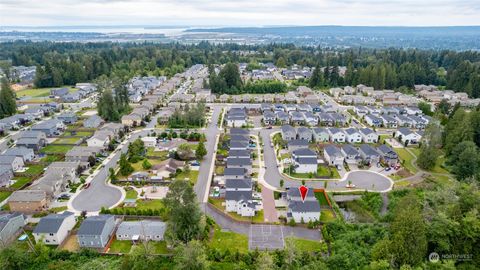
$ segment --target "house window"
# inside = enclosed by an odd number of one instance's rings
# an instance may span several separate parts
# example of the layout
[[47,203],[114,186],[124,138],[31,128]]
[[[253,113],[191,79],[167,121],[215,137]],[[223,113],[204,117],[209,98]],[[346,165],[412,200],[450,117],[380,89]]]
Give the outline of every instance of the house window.
[[46,244],[47,243],[51,242],[49,240],[45,240]]
[[51,236],[54,236],[54,234],[52,233],[48,234]]

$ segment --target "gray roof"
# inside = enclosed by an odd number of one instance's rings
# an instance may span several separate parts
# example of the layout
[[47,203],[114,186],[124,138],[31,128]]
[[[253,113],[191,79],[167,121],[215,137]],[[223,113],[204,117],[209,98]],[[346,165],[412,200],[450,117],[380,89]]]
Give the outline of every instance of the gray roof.
[[237,135],[249,135],[249,131],[247,129],[235,128],[231,128],[230,130],[230,134],[232,135],[236,134]]
[[317,164],[317,159],[315,158],[308,157],[306,158],[298,158],[296,161],[300,164]]
[[372,129],[368,128],[362,128],[358,131],[364,135],[368,135],[374,133],[374,131]]
[[6,150],[3,154],[3,155],[18,156],[22,156],[22,157],[29,154],[33,154],[33,149],[31,149],[23,147],[14,147]]
[[16,143],[18,145],[36,145],[40,144],[41,139],[39,138],[25,138],[21,137],[23,138],[19,138]]
[[390,147],[384,144],[382,144],[377,148],[379,153],[383,154],[381,155],[386,155],[390,157],[391,158],[397,158],[398,156],[396,152]]
[[3,154],[1,155],[0,156],[0,164],[11,164],[15,161],[14,160],[18,158],[17,156],[12,156]]
[[240,156],[244,157],[245,156],[249,156],[251,155],[251,151],[249,150],[229,150],[228,155],[230,157],[235,157]]
[[243,200],[245,201],[252,200],[252,191],[231,191],[227,190],[225,193],[225,200],[231,200],[238,201]]
[[246,169],[244,168],[225,168],[224,173],[225,176],[241,176],[245,175],[246,171]]
[[66,218],[72,215],[73,215],[73,213],[68,211],[66,211],[61,214],[51,214],[45,217],[41,218],[38,224],[33,231],[33,233],[54,233],[58,232],[59,229],[63,223],[65,219]]
[[323,133],[327,133],[328,135],[328,129],[320,127],[316,128],[313,129],[314,133],[318,134]]
[[367,144],[362,144],[359,148],[361,152],[362,152],[367,156],[379,156],[379,153],[371,146]]
[[302,148],[300,149],[295,150],[291,153],[294,155],[307,156],[317,156],[317,155],[313,150],[306,148]]
[[249,140],[250,140],[248,136],[244,135],[232,134],[230,140],[232,141],[249,142]]
[[304,133],[312,134],[312,130],[308,128],[304,127],[299,127],[297,132],[299,133],[297,134]]
[[33,138],[46,137],[46,135],[45,133],[41,131],[28,130],[23,132],[22,132],[20,137],[23,138]]
[[231,141],[230,144],[230,148],[247,148],[249,144],[247,143],[249,142],[243,141]]
[[[18,212],[13,212],[15,213],[9,213],[0,215],[0,232],[5,228],[11,219],[24,215]],[[22,218],[25,219],[25,217]]]
[[228,188],[235,188],[233,189],[240,188],[247,188],[251,189],[252,187],[252,180],[249,178],[245,178],[243,179],[226,179],[225,183],[225,187]]
[[337,146],[331,145],[327,145],[324,149],[325,152],[328,153],[329,156],[342,156],[341,152],[340,151]]
[[234,166],[248,166],[252,164],[252,163],[250,158],[235,158],[230,157],[228,158],[227,159],[227,167]]
[[80,235],[101,235],[102,231],[103,231],[104,227],[109,220],[114,218],[114,216],[112,215],[99,215],[97,216],[91,216],[84,220],[81,225],[79,229],[77,234]]
[[46,192],[41,190],[20,190],[13,192],[9,198],[9,201],[21,202],[25,202],[40,201],[46,198]]
[[347,145],[343,145],[342,148],[343,152],[347,155],[351,156],[356,155],[358,155],[358,150],[353,146],[349,144],[345,144]]
[[320,213],[320,205],[318,201],[303,201],[305,202],[299,201],[290,201],[288,207],[292,212],[316,212]]
[[354,128],[349,128],[344,130],[346,134],[347,133],[349,135],[351,135],[359,132],[358,131],[358,130]]
[[281,131],[284,133],[293,132],[295,135],[296,133],[295,127],[294,129],[291,125],[290,125],[284,125],[281,127]]
[[398,131],[399,132],[403,134],[404,135],[408,135],[413,133],[410,129],[402,127],[403,128],[399,128]]
[[166,223],[161,221],[145,220],[139,221],[122,221],[117,230],[116,234],[121,235],[131,235],[129,236],[138,235],[164,235],[166,228]]

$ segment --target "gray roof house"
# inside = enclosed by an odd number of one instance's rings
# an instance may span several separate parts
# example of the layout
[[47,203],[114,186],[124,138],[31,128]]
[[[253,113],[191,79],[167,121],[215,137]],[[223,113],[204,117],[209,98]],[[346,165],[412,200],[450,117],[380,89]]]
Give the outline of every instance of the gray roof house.
[[244,178],[247,171],[245,168],[227,168],[229,167],[225,168],[223,175],[226,177],[224,178],[235,179],[239,179]]
[[306,140],[296,139],[294,140],[288,141],[287,146],[289,151],[293,151],[297,149],[306,148],[308,148],[309,144],[310,143]]
[[66,161],[73,162],[77,161],[85,163],[88,162],[89,157],[92,156],[96,156],[101,150],[101,148],[99,147],[78,146],[75,146],[70,150],[66,153],[65,158]]
[[15,213],[0,214],[0,242],[5,245],[14,240],[21,228],[23,228],[26,224],[25,216],[18,212],[13,212]]
[[231,158],[250,158],[251,156],[251,151],[249,150],[230,150],[228,153],[228,157]]
[[11,156],[15,156],[20,157],[23,159],[24,163],[27,162],[29,162],[33,160],[35,156],[33,149],[28,148],[24,147],[14,147],[6,150],[3,154],[4,155]]
[[45,133],[47,137],[49,137],[55,135],[59,135],[59,130],[61,130],[65,127],[62,122],[61,120],[55,119],[51,119],[32,126],[31,130],[36,131],[40,131]]
[[237,128],[231,128],[229,131],[230,134],[233,135],[242,135],[247,136],[249,135],[249,131],[247,129]]
[[318,142],[328,142],[330,137],[328,130],[325,128],[314,128],[313,131],[315,140]]
[[281,127],[281,132],[283,140],[289,141],[292,140],[296,139],[297,134],[295,128],[289,125],[285,125]]
[[84,220],[81,225],[78,231],[77,236],[78,242],[81,247],[103,248],[106,246],[112,235],[115,227],[115,219],[113,215],[101,215],[97,216],[91,216]]
[[312,129],[304,127],[299,127],[297,131],[297,133],[298,139],[303,140],[310,141],[308,142],[312,141],[313,135]]
[[357,163],[360,156],[358,150],[353,146],[349,144],[346,144],[341,147],[341,151],[345,158],[345,162],[352,164],[356,164]]
[[325,159],[329,165],[337,166],[339,165],[343,165],[344,159],[344,157],[339,148],[334,145],[327,145],[324,149],[324,155]]
[[75,217],[73,213],[68,211],[66,211],[61,214],[50,214],[40,219],[39,223],[37,225],[33,231],[33,235],[37,243],[40,241],[47,245],[60,245],[66,238],[75,225]]
[[275,112],[276,118],[281,124],[288,124],[290,120],[290,118],[288,114],[286,112],[282,111],[277,111]]
[[77,120],[78,119],[76,114],[72,113],[64,113],[58,116],[57,117],[57,118],[65,123],[70,124],[75,123]]
[[226,163],[227,168],[246,168],[247,170],[251,167],[252,163],[251,159],[249,158],[236,158],[228,157]]
[[384,144],[381,144],[377,149],[378,153],[382,154],[381,155],[381,160],[387,164],[389,165],[393,165],[398,163],[398,156],[396,152],[390,147]]
[[11,166],[1,165],[0,166],[0,187],[3,186],[7,186],[14,175],[13,174],[13,170],[9,167]]
[[55,96],[60,96],[60,97],[65,95],[68,94],[69,90],[68,88],[58,88],[56,89],[51,89],[50,91],[50,95]]
[[0,165],[3,165],[8,166],[14,171],[16,171],[22,168],[24,165],[23,159],[21,157],[13,156],[8,156],[3,154],[1,155],[0,156]]
[[378,163],[380,159],[380,155],[376,150],[375,148],[370,145],[366,144],[362,144],[359,148],[359,152],[362,159],[370,164],[374,164]]
[[147,220],[141,220],[139,221],[125,221],[121,222],[116,232],[116,238],[119,240],[129,240],[136,241],[140,240],[153,241],[161,241],[164,239],[164,235],[166,228],[166,223],[161,221]]
[[31,150],[36,152],[40,150],[45,144],[45,140],[43,140],[39,138],[19,138],[16,142],[16,146],[20,148],[26,148],[31,149]]
[[97,128],[105,122],[100,116],[97,115],[93,115],[91,116],[83,122],[83,126],[86,128]]
[[295,111],[291,111],[290,113],[289,111],[290,119],[291,124],[297,125],[301,125],[305,123],[305,119],[303,113]]

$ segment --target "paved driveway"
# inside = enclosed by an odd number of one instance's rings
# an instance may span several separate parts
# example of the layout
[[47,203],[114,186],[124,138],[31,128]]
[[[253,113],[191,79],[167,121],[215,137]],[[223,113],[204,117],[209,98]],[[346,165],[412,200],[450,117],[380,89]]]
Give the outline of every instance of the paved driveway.
[[275,207],[275,203],[273,191],[262,185],[261,186],[262,190],[261,193],[263,206],[264,214],[264,221],[267,222],[279,222],[277,212]]

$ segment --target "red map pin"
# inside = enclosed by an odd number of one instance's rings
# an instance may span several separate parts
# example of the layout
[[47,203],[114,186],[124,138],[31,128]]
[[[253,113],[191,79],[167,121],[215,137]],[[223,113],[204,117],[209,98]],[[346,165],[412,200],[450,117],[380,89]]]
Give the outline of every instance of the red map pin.
[[299,187],[299,191],[301,196],[302,202],[304,202],[309,188],[303,185]]

